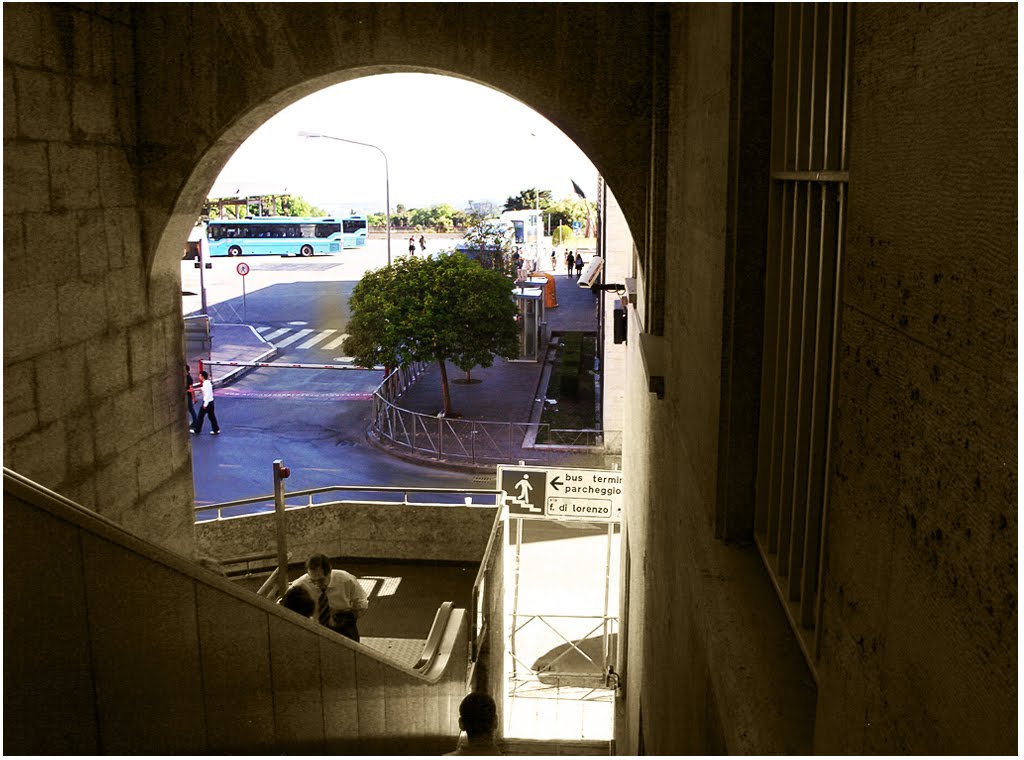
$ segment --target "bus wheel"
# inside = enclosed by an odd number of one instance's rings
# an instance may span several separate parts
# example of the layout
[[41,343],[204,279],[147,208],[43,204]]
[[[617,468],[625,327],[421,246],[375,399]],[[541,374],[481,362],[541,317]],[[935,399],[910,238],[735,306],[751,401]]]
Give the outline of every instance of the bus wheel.
[[314,252],[313,247],[307,244],[301,247],[301,254],[304,256],[312,256]]
[[231,246],[228,250],[228,256],[239,256],[242,252],[240,246]]

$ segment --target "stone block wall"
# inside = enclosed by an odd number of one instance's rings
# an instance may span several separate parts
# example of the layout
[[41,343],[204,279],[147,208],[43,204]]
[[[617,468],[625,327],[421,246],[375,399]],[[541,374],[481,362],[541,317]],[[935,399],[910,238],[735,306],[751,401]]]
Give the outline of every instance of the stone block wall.
[[153,540],[185,553],[191,551],[191,464],[180,394],[182,361],[179,286],[174,280],[152,280],[142,246],[138,201],[135,52],[131,5],[86,6],[12,3],[4,13],[4,464]]

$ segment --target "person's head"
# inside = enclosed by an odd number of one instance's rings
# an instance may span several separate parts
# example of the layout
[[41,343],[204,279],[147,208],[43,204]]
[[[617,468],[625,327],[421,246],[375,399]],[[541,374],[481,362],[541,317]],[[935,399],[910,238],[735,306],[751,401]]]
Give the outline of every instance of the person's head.
[[315,608],[315,602],[306,589],[300,586],[294,586],[286,591],[280,602],[281,605],[288,609],[296,612],[305,617],[311,617]]
[[478,692],[472,692],[464,697],[459,706],[459,727],[465,731],[470,739],[486,738],[492,735],[496,727],[497,715],[495,702],[489,695]]
[[332,569],[331,563],[328,557],[323,554],[314,554],[309,557],[306,562],[306,570],[309,577],[315,586],[322,589],[327,587]]
[[200,372],[200,376],[204,381],[209,379],[209,374],[205,370]]

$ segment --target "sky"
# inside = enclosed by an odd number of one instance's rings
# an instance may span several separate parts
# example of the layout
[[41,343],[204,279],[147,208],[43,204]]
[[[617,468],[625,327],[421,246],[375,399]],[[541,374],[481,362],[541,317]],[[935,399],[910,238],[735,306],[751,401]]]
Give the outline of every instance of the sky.
[[386,154],[392,211],[401,203],[408,209],[446,203],[463,210],[472,201],[490,200],[499,205],[528,187],[551,191],[555,201],[573,194],[573,179],[591,201],[595,200],[597,175],[595,167],[570,139],[537,112],[496,90],[459,79],[429,74],[387,74],[363,78],[326,88],[282,110],[251,135],[227,163],[209,193],[209,197],[233,197],[237,194],[276,193],[298,195],[334,214],[383,211],[385,206],[385,162],[379,150],[332,140],[299,137],[300,130],[375,145]]

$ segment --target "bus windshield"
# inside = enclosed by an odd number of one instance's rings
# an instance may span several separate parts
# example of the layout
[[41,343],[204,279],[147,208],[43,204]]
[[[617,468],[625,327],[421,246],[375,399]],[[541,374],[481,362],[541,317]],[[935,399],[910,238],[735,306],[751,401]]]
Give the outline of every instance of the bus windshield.
[[308,256],[335,253],[345,248],[365,247],[368,230],[366,216],[354,215],[340,221],[332,218],[316,219],[285,217],[250,218],[241,220],[211,220],[207,226],[207,236],[210,256],[270,255],[288,256],[293,255]]

